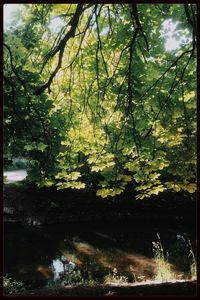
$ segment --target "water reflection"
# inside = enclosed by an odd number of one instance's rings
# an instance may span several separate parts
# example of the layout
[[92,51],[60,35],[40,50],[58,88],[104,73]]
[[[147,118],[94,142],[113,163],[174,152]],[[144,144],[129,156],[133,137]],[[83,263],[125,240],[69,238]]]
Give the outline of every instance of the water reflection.
[[61,260],[59,259],[54,259],[52,262],[52,268],[54,275],[54,280],[59,279],[60,279],[61,274],[64,274],[65,273],[65,269],[63,264]]
[[[50,280],[59,280],[72,274],[76,275],[77,281],[81,278],[88,279],[92,278],[101,283],[105,275],[109,272],[115,269],[122,274],[126,275],[130,282],[150,279],[154,276],[155,270],[155,262],[152,250],[152,241],[155,241],[158,228],[153,228],[136,224],[122,225],[123,224],[103,225],[73,226],[66,225],[39,227],[18,227],[5,226],[4,239],[4,273],[18,280],[28,283],[35,287],[43,286]],[[184,272],[186,277],[189,271],[190,262],[188,257],[189,249],[186,242],[189,238],[195,250],[195,231],[182,229],[160,227],[159,234],[162,240],[164,251],[169,253],[169,260],[177,274],[181,274]]]
[[54,275],[54,280],[61,279],[65,276],[70,274],[77,270],[76,264],[72,262],[67,260],[67,259],[63,254],[60,258],[54,259],[53,259],[51,267]]

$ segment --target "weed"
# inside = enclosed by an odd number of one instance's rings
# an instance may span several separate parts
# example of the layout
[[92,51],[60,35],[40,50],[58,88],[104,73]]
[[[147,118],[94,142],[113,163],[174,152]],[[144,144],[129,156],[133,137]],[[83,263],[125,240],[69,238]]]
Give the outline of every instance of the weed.
[[10,278],[6,275],[7,276],[3,277],[3,285],[4,293],[7,294],[17,294],[22,292],[25,291],[25,287],[23,283],[19,281],[14,280]]
[[104,276],[104,283],[107,284],[115,283],[119,284],[126,283],[128,282],[128,278],[125,276],[119,273],[118,272],[116,268],[114,268],[112,272],[111,272],[107,275]]
[[194,280],[197,278],[197,268],[196,261],[194,253],[192,249],[192,246],[190,240],[188,240],[189,248],[190,246],[190,251],[188,257],[189,257],[193,258],[191,259],[190,270],[191,279]]
[[3,182],[4,184],[8,182],[7,176],[3,176]]
[[156,263],[156,269],[155,280],[159,280],[163,282],[170,281],[176,279],[176,275],[171,269],[171,267],[168,261],[165,257],[161,241],[160,237],[157,233],[158,241],[159,242],[153,242],[153,248],[154,256]]

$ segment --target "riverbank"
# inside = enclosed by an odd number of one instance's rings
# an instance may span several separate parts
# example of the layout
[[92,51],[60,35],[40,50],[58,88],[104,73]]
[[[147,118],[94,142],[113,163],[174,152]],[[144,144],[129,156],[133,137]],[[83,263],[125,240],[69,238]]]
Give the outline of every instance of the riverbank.
[[[5,275],[31,286],[31,290],[26,290],[25,296],[87,296],[166,295],[170,295],[174,292],[181,296],[195,294],[194,284],[190,284],[190,268],[191,262],[188,257],[190,249],[195,250],[195,224],[196,206],[195,199],[186,194],[180,193],[164,193],[154,198],[136,202],[133,197],[114,198],[105,200],[97,197],[90,192],[74,191],[69,190],[57,191],[51,188],[38,189],[34,185],[21,184],[9,184],[4,187],[4,201],[5,267]],[[164,252],[169,254],[168,258],[173,272],[177,280],[184,279],[180,288],[170,283],[165,287],[165,283],[161,284],[151,282],[150,286],[141,287],[145,280],[155,279],[156,264],[152,248],[152,242],[158,242],[158,233],[161,239]],[[63,272],[63,256],[77,266],[78,271],[82,272],[78,282],[82,284],[89,274],[99,283],[94,286],[78,285],[71,285],[49,288],[43,288],[48,284],[55,283],[55,278]],[[110,286],[103,284],[105,276],[114,274],[117,269],[117,275],[126,277],[128,284]],[[190,240],[193,248],[187,247]],[[86,269],[88,274],[84,274]]]
[[196,281],[181,281],[179,282],[169,282],[161,283],[153,282],[129,284],[116,284],[87,286],[83,285],[74,286],[72,285],[62,287],[46,288],[34,290],[26,291],[20,294],[19,296],[38,297],[68,297],[72,297],[76,296],[78,297],[91,296],[95,297],[98,296],[104,297],[114,296],[132,296],[130,297],[141,296],[192,296],[192,297],[196,296]]

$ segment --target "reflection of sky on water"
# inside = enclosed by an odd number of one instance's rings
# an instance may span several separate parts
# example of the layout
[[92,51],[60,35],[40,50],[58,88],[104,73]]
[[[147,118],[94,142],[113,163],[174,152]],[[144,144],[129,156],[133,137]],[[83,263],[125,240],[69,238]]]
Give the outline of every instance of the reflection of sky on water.
[[52,269],[54,276],[54,280],[59,279],[61,274],[67,273],[67,274],[71,273],[76,269],[76,265],[72,262],[70,261],[67,263],[63,263],[62,260],[62,256],[61,259],[55,259],[53,260],[52,261],[51,269]]
[[177,234],[177,240],[183,240],[181,241],[186,242],[186,240],[183,235],[179,234]]
[[61,263],[60,259],[54,259],[52,262],[52,270],[54,274],[54,280],[57,279],[59,279],[60,275],[59,277],[59,274],[64,273],[64,266],[62,262]]

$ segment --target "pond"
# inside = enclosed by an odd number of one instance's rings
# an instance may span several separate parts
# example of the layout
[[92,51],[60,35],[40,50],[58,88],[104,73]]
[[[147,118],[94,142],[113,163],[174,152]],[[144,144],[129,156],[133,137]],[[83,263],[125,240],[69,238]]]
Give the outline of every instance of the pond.
[[148,280],[155,278],[156,263],[152,246],[152,242],[157,242],[161,241],[163,250],[167,258],[174,273],[177,279],[188,278],[191,264],[191,257],[190,253],[191,249],[195,252],[196,239],[196,234],[194,228],[175,225],[171,226],[164,224],[155,225],[130,222],[129,223],[87,224],[70,224],[38,226],[25,226],[10,224],[5,224],[4,229],[4,274],[15,279],[23,282],[35,288],[53,284],[59,281],[65,284],[93,281],[100,283],[104,282],[111,277],[116,279],[120,278],[125,281],[131,282]]

